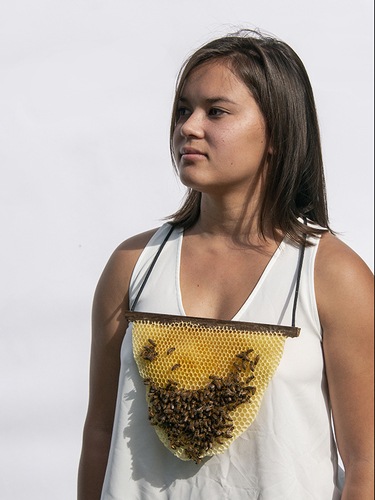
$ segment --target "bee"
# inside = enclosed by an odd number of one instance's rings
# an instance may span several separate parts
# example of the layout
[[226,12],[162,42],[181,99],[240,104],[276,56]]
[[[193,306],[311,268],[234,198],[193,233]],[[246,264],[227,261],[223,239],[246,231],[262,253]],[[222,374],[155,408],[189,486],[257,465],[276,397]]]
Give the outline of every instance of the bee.
[[148,339],[148,342],[154,347],[156,347],[156,344],[154,340],[150,339]]
[[241,352],[236,355],[236,357],[244,361],[249,361],[248,354],[247,352]]
[[242,369],[241,366],[234,362],[233,365],[235,369],[239,372],[243,370]]
[[158,356],[158,352],[156,352],[155,348],[152,344],[151,346],[143,346],[143,348],[140,354],[142,358],[149,361],[153,361]]
[[169,355],[173,352],[174,352],[176,348],[175,347],[171,347],[167,350],[166,354]]
[[172,379],[168,379],[166,388],[174,387],[178,385],[178,382]]
[[172,366],[171,371],[175,371],[177,369],[181,366],[179,363],[176,363],[176,364]]

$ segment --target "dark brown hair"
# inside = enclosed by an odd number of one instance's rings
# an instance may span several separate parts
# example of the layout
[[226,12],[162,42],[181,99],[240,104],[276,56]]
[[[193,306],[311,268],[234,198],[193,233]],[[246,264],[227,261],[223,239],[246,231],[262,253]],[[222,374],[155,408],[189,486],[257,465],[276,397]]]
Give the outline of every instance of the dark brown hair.
[[[307,228],[300,218],[306,218],[324,228],[329,229],[325,187],[319,128],[313,93],[305,67],[296,53],[285,43],[272,37],[246,30],[209,42],[195,52],[185,63],[181,69],[177,82],[172,115],[170,140],[173,165],[176,167],[172,145],[178,103],[184,83],[192,70],[208,61],[224,61],[249,89],[256,101],[265,119],[268,140],[273,152],[267,158],[268,167],[266,172],[260,209],[259,224],[259,231],[264,237],[266,224],[270,224],[273,230],[279,230],[298,243],[303,242],[303,233],[316,234],[322,232],[315,228]],[[199,218],[201,193],[189,188],[184,204],[180,209],[170,217],[171,223],[186,228],[191,227]]]

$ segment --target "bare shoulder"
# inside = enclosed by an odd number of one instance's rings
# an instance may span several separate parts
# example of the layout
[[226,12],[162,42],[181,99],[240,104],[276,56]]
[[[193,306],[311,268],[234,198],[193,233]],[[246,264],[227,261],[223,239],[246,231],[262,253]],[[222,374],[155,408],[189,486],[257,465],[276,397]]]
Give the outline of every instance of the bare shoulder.
[[346,282],[352,282],[352,280],[372,280],[373,276],[372,272],[358,254],[342,241],[331,233],[327,233],[322,236],[317,255],[316,264],[316,276],[319,280],[331,282],[339,280],[343,285]]
[[117,264],[120,264],[126,268],[130,267],[133,268],[135,263],[144,249],[147,244],[155,233],[157,232],[158,228],[154,228],[145,232],[135,235],[122,242],[115,250],[110,258],[110,262],[113,261]]
[[317,254],[315,268],[315,285],[319,312],[322,319],[327,321],[332,314],[337,313],[345,314],[345,310],[354,312],[354,308],[359,308],[358,312],[364,307],[368,310],[369,305],[373,299],[373,274],[361,257],[342,241],[330,233],[327,233],[322,236]]
[[117,305],[127,299],[128,289],[132,273],[135,265],[140,255],[149,241],[158,229],[156,228],[133,236],[121,243],[113,252],[99,280],[96,292],[96,298],[100,297],[103,303],[116,303]]

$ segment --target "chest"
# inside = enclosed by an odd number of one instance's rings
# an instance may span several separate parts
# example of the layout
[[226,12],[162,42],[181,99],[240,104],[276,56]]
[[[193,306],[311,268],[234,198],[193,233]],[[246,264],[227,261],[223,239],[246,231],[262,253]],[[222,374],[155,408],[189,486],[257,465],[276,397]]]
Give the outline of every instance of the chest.
[[256,287],[275,254],[277,250],[277,244],[265,250],[256,249],[250,250],[246,249],[219,249],[208,246],[195,246],[186,241],[186,245],[182,243],[179,274],[180,279],[181,298],[186,315],[212,317],[222,319],[232,319],[240,309]]

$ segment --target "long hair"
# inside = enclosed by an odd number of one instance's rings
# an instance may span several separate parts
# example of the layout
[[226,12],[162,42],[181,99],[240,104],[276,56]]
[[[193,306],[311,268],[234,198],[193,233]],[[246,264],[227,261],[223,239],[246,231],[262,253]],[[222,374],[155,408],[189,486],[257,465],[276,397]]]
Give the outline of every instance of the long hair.
[[[268,156],[262,195],[260,203],[258,227],[260,234],[265,235],[266,225],[270,225],[274,231],[280,230],[298,244],[303,242],[305,233],[316,235],[323,232],[315,227],[306,227],[301,219],[306,218],[321,227],[330,230],[329,226],[323,165],[318,121],[312,88],[304,65],[292,48],[285,43],[270,36],[265,36],[253,31],[247,30],[208,42],[193,54],[182,67],[177,80],[170,131],[170,144],[172,161],[176,169],[176,163],[173,153],[173,134],[175,129],[178,103],[184,84],[192,70],[206,62],[220,60],[228,64],[237,77],[246,85],[256,101],[265,119],[267,138],[273,152]],[[170,217],[171,223],[186,228],[190,227],[198,220],[200,209],[201,193],[189,188],[185,201],[180,209]]]

